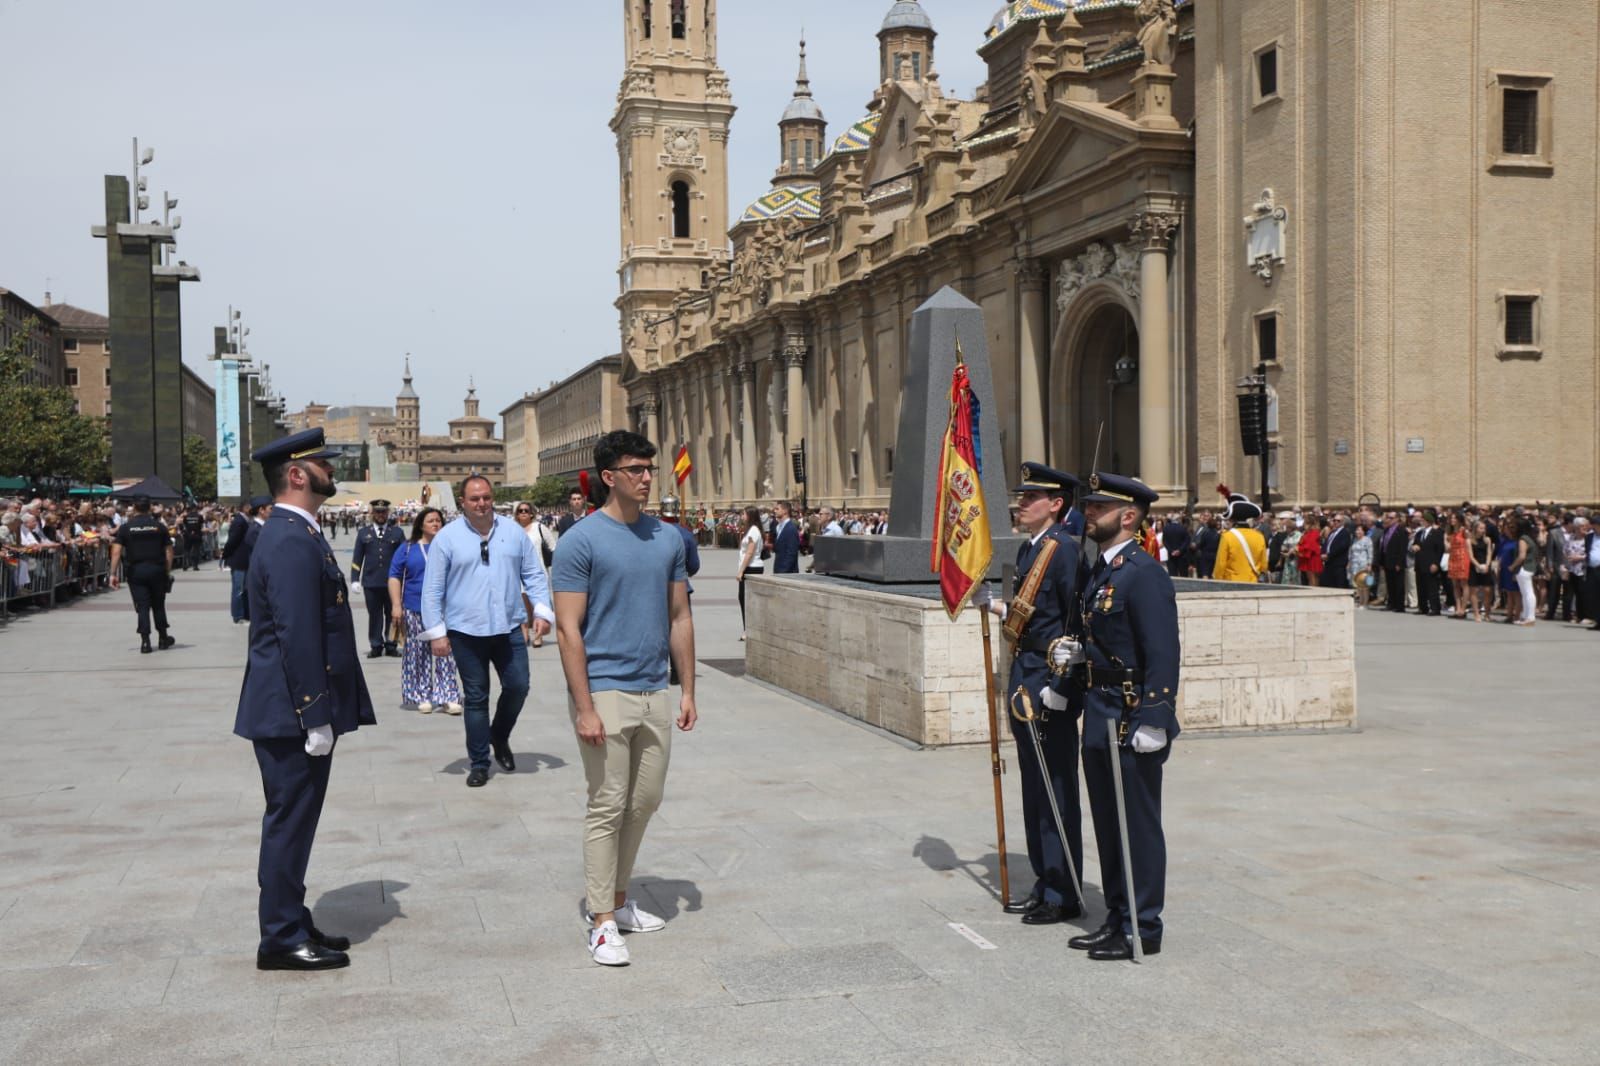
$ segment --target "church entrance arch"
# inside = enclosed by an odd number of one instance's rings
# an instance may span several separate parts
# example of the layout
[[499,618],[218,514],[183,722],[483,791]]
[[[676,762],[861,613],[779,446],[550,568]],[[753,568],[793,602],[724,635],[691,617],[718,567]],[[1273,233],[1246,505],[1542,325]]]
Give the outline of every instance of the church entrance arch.
[[1106,280],[1088,284],[1073,296],[1065,311],[1052,348],[1048,405],[1052,415],[1050,445],[1053,464],[1087,478],[1094,459],[1097,438],[1103,423],[1104,435],[1100,445],[1100,469],[1136,476],[1139,471],[1139,411],[1137,375],[1139,348],[1136,305],[1122,288]]

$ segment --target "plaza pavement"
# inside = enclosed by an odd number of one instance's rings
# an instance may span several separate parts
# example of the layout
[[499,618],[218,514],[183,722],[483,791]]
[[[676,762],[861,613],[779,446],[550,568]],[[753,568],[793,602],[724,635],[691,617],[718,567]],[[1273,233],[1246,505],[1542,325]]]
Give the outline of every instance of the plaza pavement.
[[[1144,965],[1094,963],[1065,947],[1074,927],[1027,929],[998,911],[987,751],[919,751],[706,664],[699,669],[701,728],[677,739],[666,802],[646,838],[633,891],[669,922],[666,932],[629,937],[633,966],[613,971],[589,962],[580,921],[583,782],[552,645],[534,653],[534,692],[514,739],[520,771],[467,791],[461,720],[397,710],[398,660],[367,664],[380,724],[341,741],[308,885],[320,926],[355,939],[350,969],[318,975],[257,973],[254,866],[262,795],[249,743],[230,736],[246,632],[227,621],[227,574],[180,574],[171,610],[178,649],[140,657],[125,590],[0,627],[0,1063],[485,1063],[1491,1063],[1599,1061],[1600,826],[1592,732],[1600,636],[1547,622],[1532,630],[1366,613],[1358,617],[1361,733],[1181,741],[1165,773],[1170,863],[1165,951]],[[740,658],[731,552],[708,552],[696,604],[702,662]],[[1028,888],[1015,776],[1006,777],[1013,891]],[[1093,900],[1100,880],[1090,845],[1086,879]]]

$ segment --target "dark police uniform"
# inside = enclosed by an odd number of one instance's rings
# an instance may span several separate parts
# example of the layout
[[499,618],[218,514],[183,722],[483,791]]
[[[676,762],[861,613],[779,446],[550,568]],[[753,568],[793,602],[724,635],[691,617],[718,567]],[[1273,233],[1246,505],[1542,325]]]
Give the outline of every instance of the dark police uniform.
[[[1116,723],[1120,739],[1115,756],[1120,760],[1124,785],[1139,931],[1147,952],[1159,951],[1166,867],[1166,851],[1160,813],[1162,771],[1180,727],[1174,710],[1179,681],[1180,637],[1174,586],[1166,568],[1139,547],[1136,539],[1119,547],[1109,563],[1098,560],[1085,585],[1082,598],[1082,636],[1087,663],[1072,672],[1085,695],[1083,770],[1095,832],[1103,889],[1109,912],[1103,929],[1122,939],[1133,932],[1125,886],[1107,722]],[[1136,479],[1101,473],[1092,478],[1085,501],[1154,503],[1158,496]],[[1164,730],[1166,742],[1158,751],[1137,753],[1132,743],[1140,726]],[[1118,944],[1123,951],[1131,951],[1131,944]]]
[[[376,721],[359,662],[346,583],[329,544],[310,522],[285,506],[277,506],[260,530],[248,573],[251,619],[248,658],[236,716],[234,734],[253,741],[266,799],[258,870],[260,953],[288,952],[309,941],[323,942],[304,903],[306,870],[328,783],[332,755],[312,757],[305,749],[309,729],[329,725],[336,737]],[[322,449],[323,430],[315,429],[286,437],[256,452],[251,458],[268,466],[287,458],[330,458],[338,454]]]
[[151,513],[141,512],[131,517],[117,529],[113,539],[122,546],[126,579],[137,614],[137,631],[147,644],[151,629],[151,616],[153,612],[155,629],[160,633],[163,646],[169,646],[168,623],[165,607],[169,576],[166,555],[172,543],[171,534],[165,525]]
[[204,519],[197,507],[191,507],[185,513],[179,523],[183,538],[183,570],[198,569],[201,563],[200,556],[203,548],[204,528]]
[[[370,523],[362,527],[356,535],[351,562],[352,581],[358,581],[363,591],[368,617],[368,642],[373,654],[398,654],[397,645],[390,637],[391,606],[387,583],[393,555],[406,538],[396,522],[391,521],[380,527]],[[371,506],[388,508],[388,501],[374,500]]]
[[[1017,748],[1028,856],[1036,879],[1023,915],[1027,924],[1049,924],[1079,915],[1080,909],[1063,856],[1062,844],[1045,788],[1054,788],[1075,870],[1082,871],[1081,815],[1077,771],[1077,718],[1081,710],[1081,693],[1064,678],[1051,674],[1047,648],[1052,641],[1076,630],[1082,564],[1078,543],[1062,522],[1019,548],[1011,597],[1013,602],[1048,539],[1058,544],[1033,601],[1034,611],[1015,646],[1005,696],[1009,706],[1020,688],[1026,691],[1040,720],[1037,725],[1050,779],[1048,787],[1025,723],[1007,715]],[[1015,491],[1074,492],[1078,486],[1077,478],[1035,463],[1023,463],[1022,482]],[[1047,688],[1068,703],[1067,709],[1048,710],[1040,692]]]

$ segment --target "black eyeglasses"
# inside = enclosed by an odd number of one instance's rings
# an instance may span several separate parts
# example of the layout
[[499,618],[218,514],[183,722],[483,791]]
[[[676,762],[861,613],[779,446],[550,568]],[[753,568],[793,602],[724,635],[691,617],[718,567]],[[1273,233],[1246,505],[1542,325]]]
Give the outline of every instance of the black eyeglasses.
[[489,564],[489,540],[486,538],[480,541],[480,558],[483,565]]
[[660,468],[654,465],[634,464],[633,465],[610,468],[612,471],[626,474],[631,477],[642,477],[647,475],[654,476]]

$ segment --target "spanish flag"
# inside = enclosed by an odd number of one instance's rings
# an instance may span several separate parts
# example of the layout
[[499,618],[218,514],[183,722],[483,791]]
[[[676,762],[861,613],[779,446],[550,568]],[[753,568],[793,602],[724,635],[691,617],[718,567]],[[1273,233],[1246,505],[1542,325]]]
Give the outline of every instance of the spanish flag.
[[993,551],[988,514],[981,483],[981,453],[979,447],[979,403],[974,396],[958,340],[956,365],[950,391],[950,414],[942,451],[934,520],[935,528],[931,569],[938,574],[944,607],[953,622],[987,574]]
[[673,467],[677,485],[681,486],[694,469],[686,445],[680,445]]

